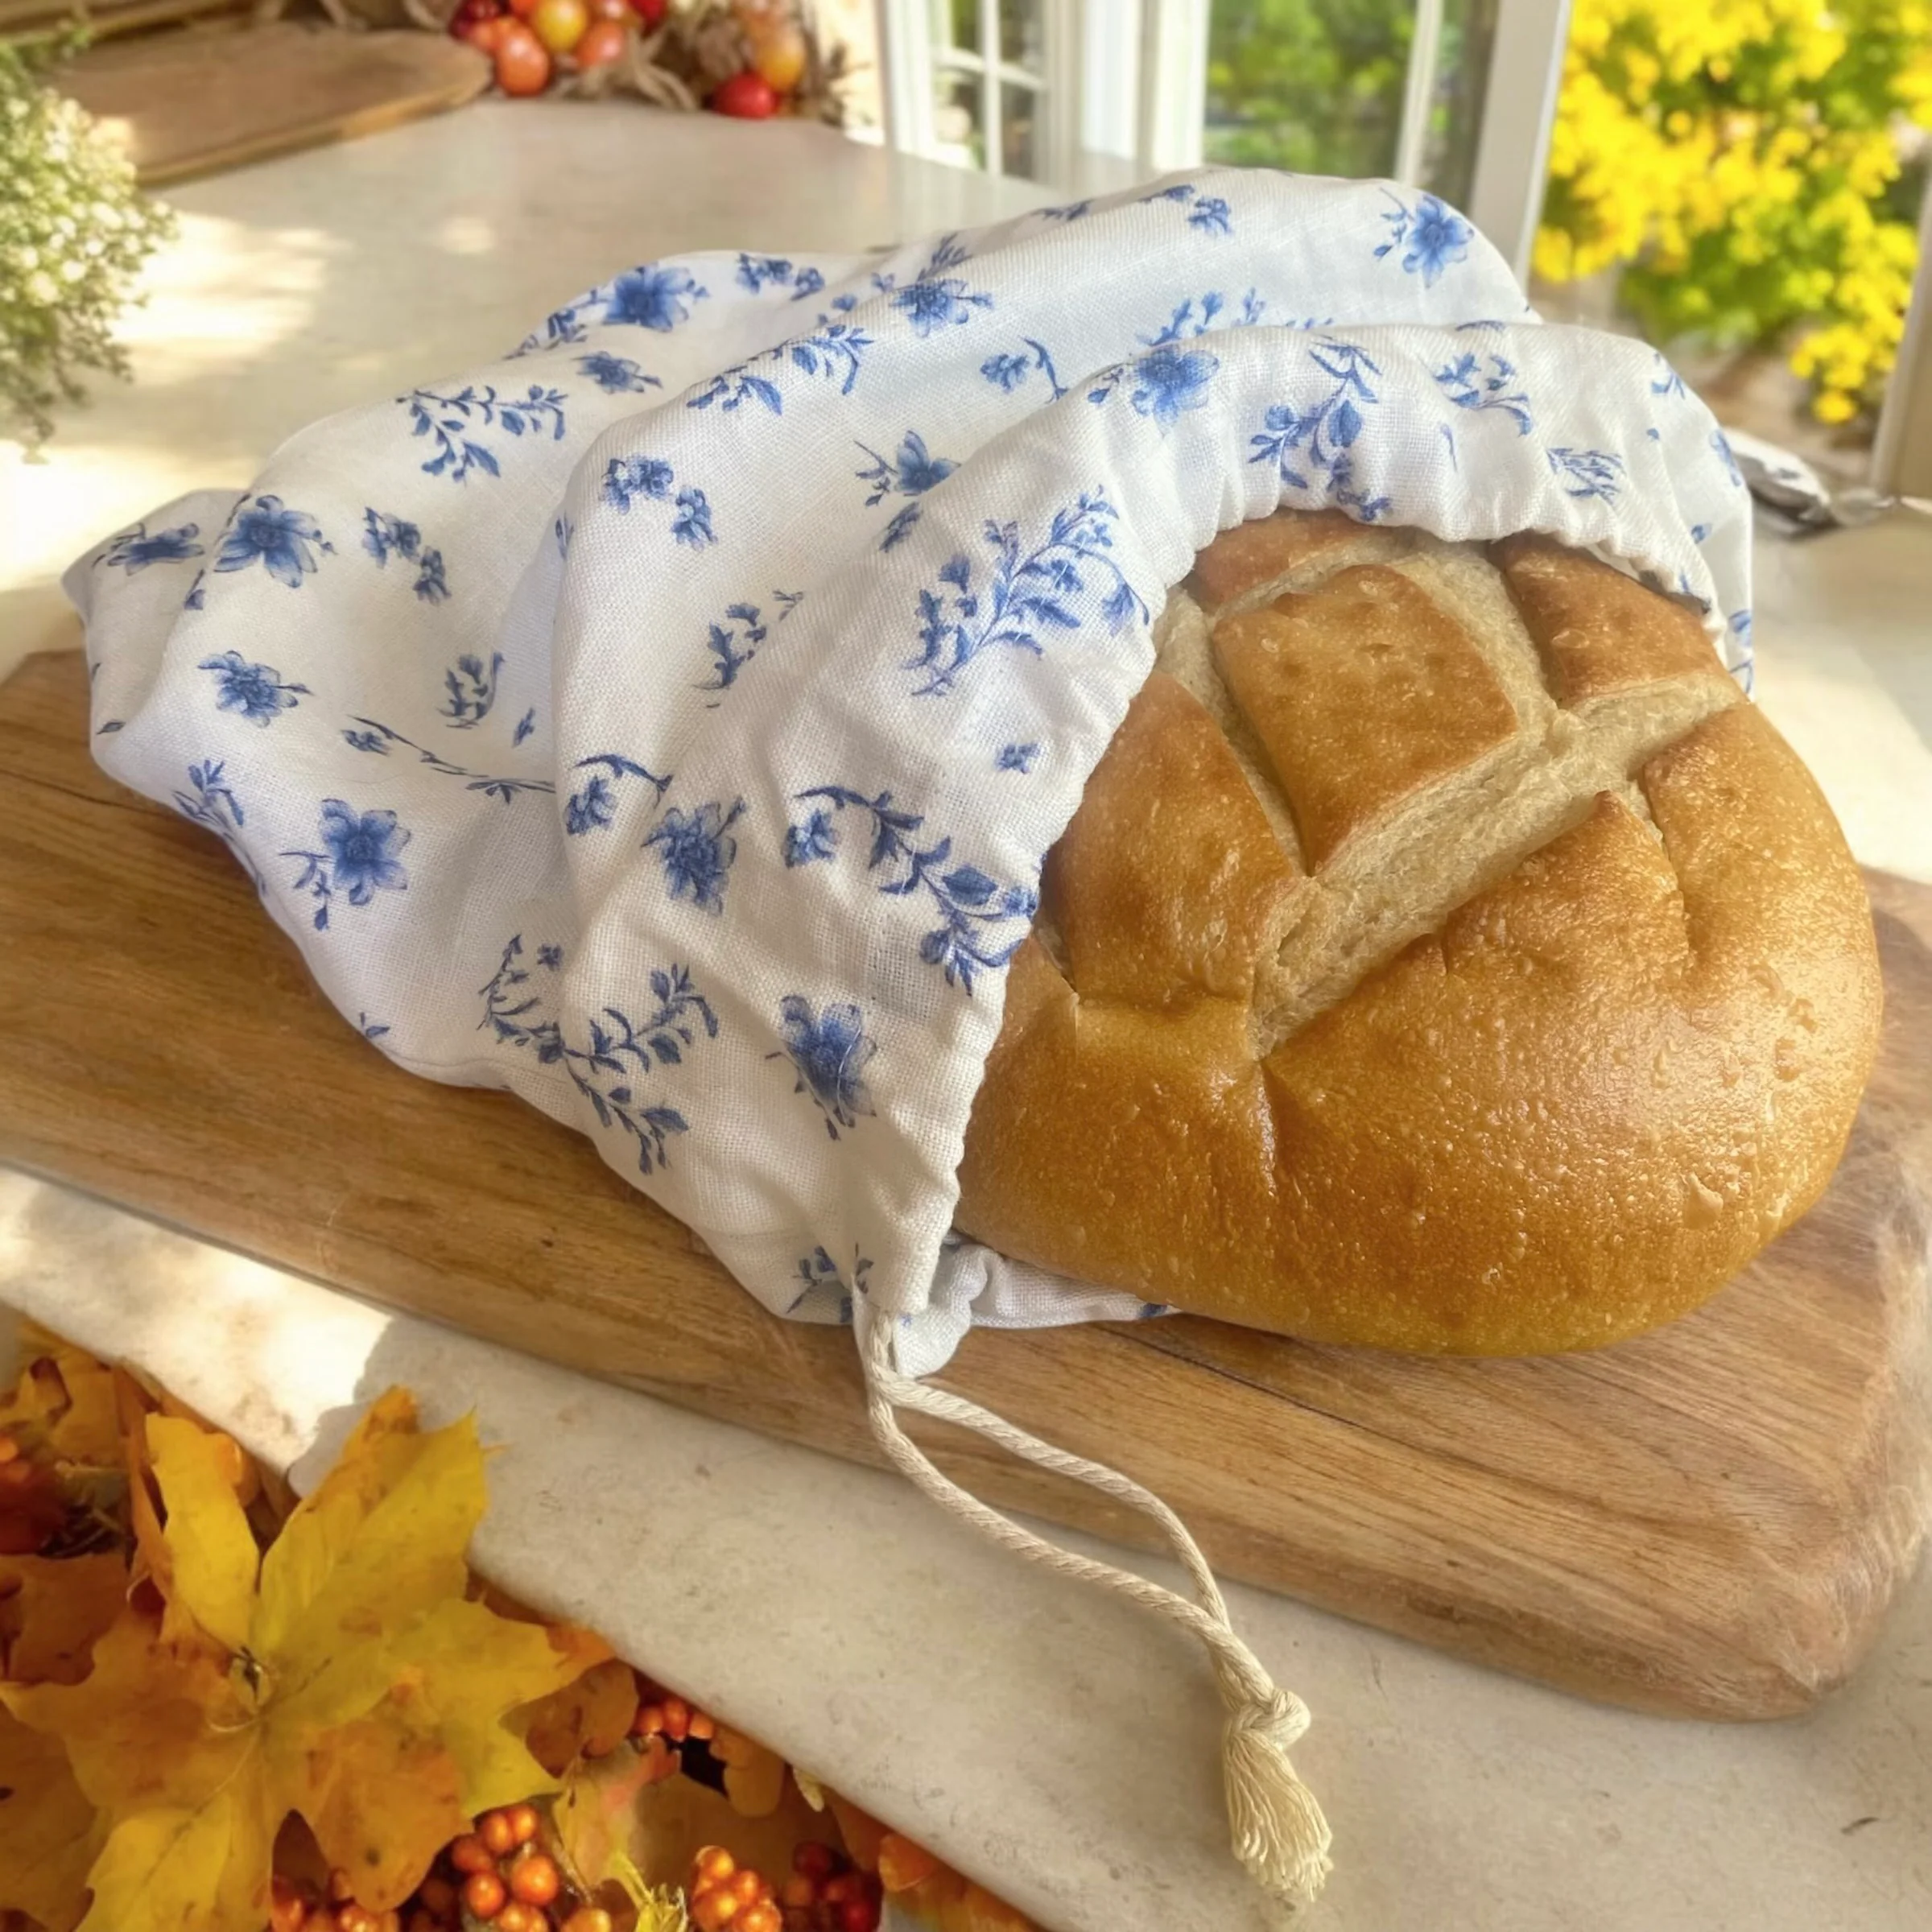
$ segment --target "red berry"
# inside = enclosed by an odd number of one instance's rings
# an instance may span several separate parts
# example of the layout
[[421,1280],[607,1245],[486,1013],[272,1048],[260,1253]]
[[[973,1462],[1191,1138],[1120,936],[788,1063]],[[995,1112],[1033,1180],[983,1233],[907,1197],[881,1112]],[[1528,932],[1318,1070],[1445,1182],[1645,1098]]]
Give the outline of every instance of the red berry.
[[834,1847],[816,1841],[804,1841],[795,1847],[793,1858],[794,1870],[816,1881],[821,1881],[833,1876],[843,1863]]
[[630,3],[647,30],[654,29],[662,23],[668,10],[668,0],[630,0]]
[[780,97],[770,85],[755,72],[747,70],[732,76],[719,85],[709,97],[708,105],[714,111],[733,118],[758,119],[770,118],[777,110]]
[[836,1909],[836,1923],[839,1932],[877,1932],[881,1916],[880,1903],[871,1897],[861,1896],[847,1898]]

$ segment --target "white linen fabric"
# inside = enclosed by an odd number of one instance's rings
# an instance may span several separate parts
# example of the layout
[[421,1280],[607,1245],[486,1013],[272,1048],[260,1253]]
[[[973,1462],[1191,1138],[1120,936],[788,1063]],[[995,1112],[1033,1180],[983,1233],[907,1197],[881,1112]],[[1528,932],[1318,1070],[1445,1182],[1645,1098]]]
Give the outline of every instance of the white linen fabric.
[[556,311],[505,359],[318,423],[287,443],[248,489],[186,496],[81,559],[66,580],[89,625],[96,752],[107,771],[225,839],[337,1009],[378,1050],[428,1078],[506,1088],[592,1137],[605,1158],[691,1227],[768,1309],[804,1319],[890,1315],[907,1374],[939,1366],[971,1321],[1018,1326],[1161,1311],[1016,1265],[950,1233],[964,1126],[1001,1016],[1004,965],[1030,926],[1042,862],[1152,661],[1151,620],[1216,532],[1287,503],[1470,539],[1543,530],[1699,601],[1730,666],[1748,682],[1748,499],[1714,419],[1641,344],[1538,323],[1497,254],[1440,201],[1389,185],[1204,171],[865,258],[698,254],[630,270]]

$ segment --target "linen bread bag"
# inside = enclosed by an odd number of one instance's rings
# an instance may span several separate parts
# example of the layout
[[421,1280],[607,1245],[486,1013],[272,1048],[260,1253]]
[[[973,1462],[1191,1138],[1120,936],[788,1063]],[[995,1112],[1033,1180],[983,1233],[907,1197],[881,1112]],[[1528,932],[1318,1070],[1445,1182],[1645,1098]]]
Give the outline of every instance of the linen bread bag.
[[[1711,416],[1649,349],[1538,323],[1496,252],[1435,197],[1394,186],[1208,171],[864,257],[700,254],[641,264],[564,305],[498,360],[309,427],[248,486],[184,497],[97,547],[67,578],[87,622],[99,762],[225,841],[331,1001],[376,1050],[425,1078],[505,1088],[584,1133],[775,1314],[854,1326],[874,1435],[912,1480],[1008,1547],[1141,1601],[1208,1646],[1228,1711],[1224,1774],[1236,1850],[1270,1890],[1305,1897],[1327,1870],[1327,1828],[1287,1757],[1308,1717],[1241,1644],[1199,1550],[1158,1499],[926,1383],[972,1323],[1020,1327],[1195,1307],[1307,1334],[1430,1348],[1544,1348],[1607,1339],[1688,1306],[1811,1198],[1841,1142],[1871,1047],[1875,978],[1854,876],[1816,792],[1735,688],[1749,674],[1748,499]],[[957,1422],[1151,1515],[1187,1571],[1191,1598],[1047,1543],[948,1484],[898,1425],[908,1409]]]

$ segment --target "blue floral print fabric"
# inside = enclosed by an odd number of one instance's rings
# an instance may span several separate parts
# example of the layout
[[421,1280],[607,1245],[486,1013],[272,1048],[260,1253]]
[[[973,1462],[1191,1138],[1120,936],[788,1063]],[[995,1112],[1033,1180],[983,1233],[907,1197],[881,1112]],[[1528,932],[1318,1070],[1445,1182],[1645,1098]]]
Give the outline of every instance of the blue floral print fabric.
[[631,267],[551,312],[500,359],[315,425],[283,448],[246,492],[196,492],[105,541],[68,574],[89,629],[97,753],[107,770],[219,836],[345,1020],[399,1065],[436,1080],[504,1087],[589,1136],[607,1160],[693,1228],[768,1309],[803,1319],[848,1320],[861,1301],[897,1316],[902,1365],[935,1368],[972,1321],[1016,1326],[1162,1311],[1011,1263],[952,1234],[955,1171],[1012,957],[1035,914],[1041,865],[1151,662],[1150,626],[1198,550],[1222,529],[1289,504],[1472,540],[1543,530],[1699,601],[1725,662],[1749,680],[1748,499],[1713,418],[1652,350],[1536,320],[1499,257],[1452,208],[1393,185],[1204,171],[859,258],[707,254]]

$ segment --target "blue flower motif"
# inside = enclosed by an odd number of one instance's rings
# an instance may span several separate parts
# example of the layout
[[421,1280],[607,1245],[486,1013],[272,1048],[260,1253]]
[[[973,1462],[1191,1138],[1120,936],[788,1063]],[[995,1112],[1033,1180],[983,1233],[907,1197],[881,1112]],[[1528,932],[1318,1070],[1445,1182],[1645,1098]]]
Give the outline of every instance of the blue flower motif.
[[704,492],[701,489],[688,488],[679,491],[675,501],[678,513],[672,523],[672,535],[677,542],[700,550],[716,543],[710,510]]
[[634,361],[605,352],[594,352],[578,357],[576,365],[580,371],[605,393],[641,392],[647,389],[663,386],[659,378],[645,373]]
[[1000,771],[1012,771],[1024,774],[1030,774],[1037,761],[1041,748],[1037,742],[1030,741],[1026,743],[1009,743],[1002,747],[996,758],[995,770]]
[[293,882],[292,890],[309,892],[319,901],[313,923],[317,931],[328,929],[332,901],[336,894],[345,894],[351,906],[366,906],[378,890],[406,890],[408,874],[395,855],[410,842],[411,834],[399,825],[394,811],[382,810],[361,813],[344,800],[324,800],[320,825],[320,851],[284,851],[280,856],[303,860],[303,871]]
[[637,456],[626,459],[613,458],[608,464],[601,493],[604,502],[627,514],[634,500],[640,496],[659,501],[667,497],[675,478],[671,464],[659,459]]
[[881,553],[889,553],[907,538],[922,518],[921,506],[915,502],[906,506],[895,513],[885,526],[881,536],[879,548]]
[[535,714],[534,707],[527,710],[514,729],[512,739],[513,748],[522,744],[534,732],[535,723]]
[[333,861],[335,887],[346,891],[351,906],[366,906],[376,891],[406,890],[408,874],[394,855],[410,842],[411,834],[398,824],[396,813],[390,809],[361,813],[342,800],[324,800],[320,820],[320,840]]
[[828,1004],[816,1015],[809,1000],[796,993],[785,996],[780,1002],[780,1030],[785,1046],[766,1058],[789,1057],[797,1075],[794,1093],[808,1093],[822,1113],[828,1137],[837,1141],[840,1129],[853,1129],[860,1116],[871,1116],[875,1109],[862,1072],[877,1052],[877,1042],[864,1032],[861,1009],[852,1003]]
[[735,280],[753,295],[767,285],[786,286],[791,279],[794,268],[788,259],[774,257],[755,257],[740,252]]
[[204,555],[203,548],[195,539],[199,536],[199,524],[192,522],[175,528],[148,534],[143,521],[130,531],[121,533],[114,537],[94,560],[96,567],[121,568],[130,576],[157,563],[185,560]]
[[1661,350],[1656,353],[1656,365],[1662,373],[1650,382],[1650,391],[1653,395],[1686,398],[1687,393],[1682,378],[1669,362]]
[[446,601],[449,594],[443,558],[439,550],[430,548],[424,550],[419,560],[418,573],[412,587],[418,600],[434,605]]
[[278,671],[265,664],[249,663],[237,651],[230,650],[201,661],[197,667],[216,674],[218,686],[217,709],[240,712],[249,722],[265,729],[284,710],[295,708],[301,696],[312,695],[307,686],[281,681]]
[[708,295],[686,269],[669,264],[642,266],[617,278],[605,299],[604,320],[612,324],[636,325],[661,332],[671,330],[689,319],[691,304]]
[[206,571],[204,568],[197,572],[184,600],[183,607],[184,610],[200,611],[205,608],[205,584]]
[[793,301],[803,300],[823,290],[825,285],[823,275],[818,268],[809,265],[797,270],[794,278],[794,292],[791,298]]
[[1202,196],[1198,199],[1187,217],[1187,225],[1206,233],[1228,235],[1232,233],[1228,202],[1221,197]]
[[952,460],[931,455],[923,438],[916,431],[907,430],[895,456],[882,456],[861,442],[857,446],[872,460],[869,466],[854,473],[872,489],[865,501],[866,508],[874,506],[890,493],[915,497],[928,490],[952,474],[956,466]]
[[237,572],[260,561],[271,577],[291,588],[299,588],[305,575],[314,573],[319,568],[312,543],[325,554],[334,554],[312,516],[284,506],[278,495],[258,495],[249,507],[239,510],[222,540],[214,568],[219,572]]
[[968,323],[974,310],[990,310],[996,305],[992,295],[971,291],[964,278],[946,273],[968,259],[968,253],[953,234],[943,237],[914,280],[891,292],[890,306],[906,315],[915,333],[923,339],[946,326]]
[[1381,217],[1392,232],[1389,238],[1372,251],[1378,259],[1401,248],[1401,266],[1406,274],[1421,273],[1425,287],[1433,287],[1447,266],[1465,261],[1474,232],[1469,224],[1434,196],[1424,193],[1413,208],[1384,189],[1385,197],[1393,204],[1393,210]]
[[567,800],[565,818],[567,835],[579,836],[594,829],[606,828],[611,824],[614,808],[614,799],[610,783],[602,774],[594,774],[582,790]]
[[411,560],[419,558],[420,530],[415,523],[380,512],[370,506],[365,508],[362,547],[380,567],[385,567],[392,553]]
[[540,967],[553,971],[559,969],[563,960],[563,949],[560,945],[552,943],[539,946],[536,954],[536,961]]
[[1136,413],[1154,420],[1164,434],[1171,428],[1181,413],[1203,407],[1212,380],[1220,366],[1219,359],[1202,350],[1183,350],[1170,345],[1158,348],[1129,365],[1136,382],[1129,398]]
[[1744,488],[1744,480],[1728,440],[1720,429],[1712,429],[1710,438],[1710,446],[1719,458],[1730,482],[1734,487]]
[[673,808],[643,840],[643,848],[661,848],[666,883],[671,899],[688,897],[699,909],[716,914],[722,913],[722,894],[738,848],[729,829],[745,811],[741,798],[727,811],[720,803],[704,803],[689,813]]
[[818,861],[828,861],[835,857],[836,839],[829,811],[821,808],[812,811],[805,825],[788,827],[782,848],[783,864],[789,869]]

